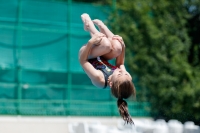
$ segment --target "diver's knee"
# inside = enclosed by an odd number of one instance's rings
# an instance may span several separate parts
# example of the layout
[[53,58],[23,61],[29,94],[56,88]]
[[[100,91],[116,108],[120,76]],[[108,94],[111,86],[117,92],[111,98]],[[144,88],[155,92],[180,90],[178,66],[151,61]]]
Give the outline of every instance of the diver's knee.
[[81,55],[83,50],[84,50],[85,46],[85,45],[81,47],[78,53],[79,57],[78,55],[79,59]]
[[106,51],[111,51],[112,50],[112,46],[110,41],[106,38],[104,38],[101,40],[101,44]]

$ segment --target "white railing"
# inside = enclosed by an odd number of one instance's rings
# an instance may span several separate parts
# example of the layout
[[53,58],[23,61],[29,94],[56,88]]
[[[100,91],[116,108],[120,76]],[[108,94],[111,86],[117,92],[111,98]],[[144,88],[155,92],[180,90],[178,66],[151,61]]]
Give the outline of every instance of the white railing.
[[115,126],[104,125],[99,122],[93,122],[87,123],[89,122],[72,123],[68,124],[69,133],[200,133],[200,127],[194,124],[194,122],[188,121],[183,124],[177,120],[170,120],[167,122],[164,120],[160,119],[155,121],[147,119],[138,119],[134,121],[135,123],[135,125],[124,125],[124,123],[122,120],[118,120],[117,125]]

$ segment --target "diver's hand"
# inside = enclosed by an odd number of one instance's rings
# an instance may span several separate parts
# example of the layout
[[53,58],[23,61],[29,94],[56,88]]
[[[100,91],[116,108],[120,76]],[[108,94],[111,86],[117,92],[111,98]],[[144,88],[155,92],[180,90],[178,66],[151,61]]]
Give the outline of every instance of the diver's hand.
[[112,40],[118,40],[121,44],[124,48],[125,46],[125,44],[122,37],[118,35],[114,35],[112,38]]
[[106,37],[104,34],[99,32],[99,33],[94,34],[90,40],[89,39],[88,44],[94,45],[98,46],[96,45],[100,45],[100,43],[103,37]]

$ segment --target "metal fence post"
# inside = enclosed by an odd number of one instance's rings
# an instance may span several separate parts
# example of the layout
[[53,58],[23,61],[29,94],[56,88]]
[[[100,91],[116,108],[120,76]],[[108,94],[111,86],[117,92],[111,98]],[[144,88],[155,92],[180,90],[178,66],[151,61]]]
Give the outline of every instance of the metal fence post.
[[14,45],[13,52],[15,68],[15,80],[17,92],[17,114],[20,114],[21,102],[22,97],[21,84],[21,68],[20,63],[21,41],[21,16],[22,12],[21,7],[22,9],[21,0],[18,0],[17,17],[16,23],[16,27],[14,37],[14,42],[15,40]]
[[68,8],[67,13],[67,29],[68,27],[67,32],[68,30],[67,37],[67,75],[68,79],[67,84],[67,103],[68,101],[67,106],[68,104],[67,109],[68,115],[70,115],[70,111],[71,97],[71,89],[72,87],[71,82],[72,84],[71,80],[72,81],[70,63],[70,53],[71,37],[71,8],[72,0],[68,0],[68,4],[67,2],[68,7],[67,10]]

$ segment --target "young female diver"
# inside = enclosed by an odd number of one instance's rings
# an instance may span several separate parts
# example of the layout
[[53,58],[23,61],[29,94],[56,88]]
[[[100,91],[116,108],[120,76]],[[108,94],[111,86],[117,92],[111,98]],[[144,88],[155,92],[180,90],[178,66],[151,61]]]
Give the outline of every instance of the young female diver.
[[[98,87],[99,88],[103,88],[110,87],[112,94],[118,99],[117,103],[119,111],[120,114],[125,121],[125,122],[129,123],[133,123],[131,116],[129,115],[127,103],[124,99],[128,98],[136,93],[135,88],[132,82],[132,78],[130,74],[126,71],[124,64],[125,49],[125,45],[123,40],[122,37],[113,34],[101,20],[96,19],[92,21],[89,15],[85,13],[81,15],[82,20],[84,24],[84,29],[90,33],[91,37],[91,38],[86,45],[82,46],[79,52],[79,60],[81,65],[85,72],[91,80],[94,86]],[[115,65],[111,65],[108,61],[108,60],[116,58],[114,59],[116,59]],[[95,28],[94,24],[97,25],[100,30],[100,32]]]

